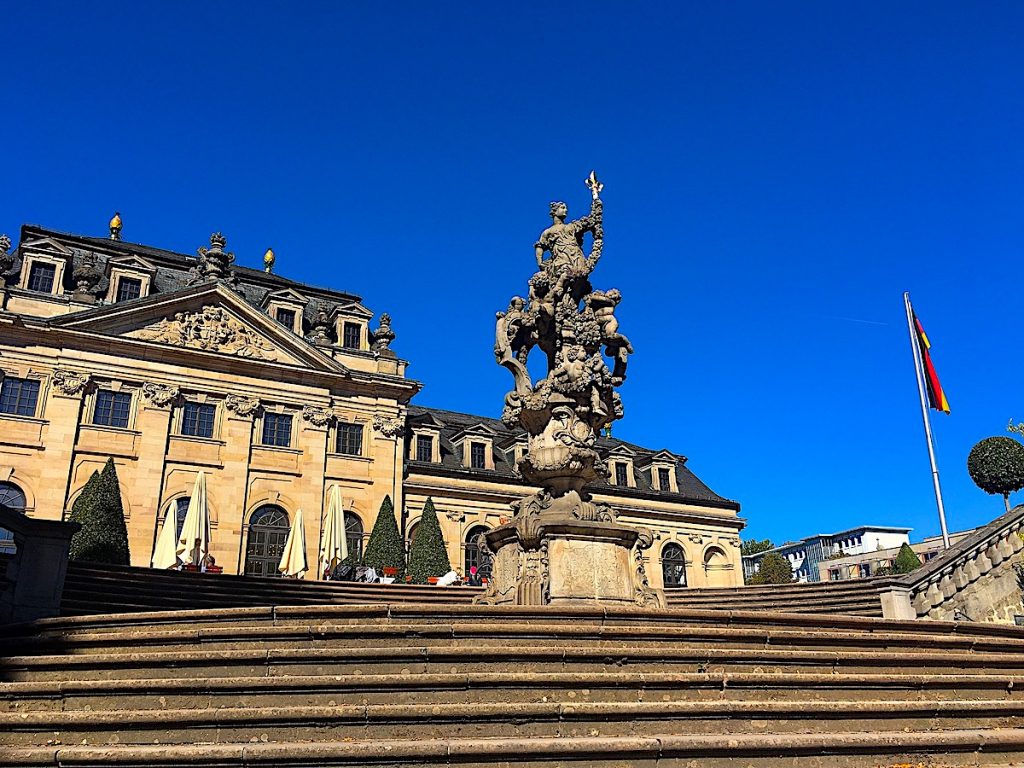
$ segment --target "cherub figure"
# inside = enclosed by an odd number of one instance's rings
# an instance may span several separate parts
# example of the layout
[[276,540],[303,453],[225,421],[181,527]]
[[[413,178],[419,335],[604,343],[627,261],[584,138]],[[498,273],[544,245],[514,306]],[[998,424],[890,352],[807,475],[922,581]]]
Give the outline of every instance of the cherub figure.
[[625,373],[629,355],[633,353],[633,348],[627,337],[617,332],[619,324],[614,312],[622,297],[620,292],[616,289],[612,289],[606,292],[594,291],[584,299],[586,306],[590,308],[601,329],[602,341],[606,348],[607,354],[615,359],[615,368],[612,375],[613,383],[617,386],[625,380]]
[[508,310],[496,313],[496,337],[494,350],[495,356],[499,363],[503,360],[514,358],[525,364],[530,349],[536,342],[536,335],[534,319],[531,313],[525,309],[526,303],[523,298],[516,296],[511,299]]

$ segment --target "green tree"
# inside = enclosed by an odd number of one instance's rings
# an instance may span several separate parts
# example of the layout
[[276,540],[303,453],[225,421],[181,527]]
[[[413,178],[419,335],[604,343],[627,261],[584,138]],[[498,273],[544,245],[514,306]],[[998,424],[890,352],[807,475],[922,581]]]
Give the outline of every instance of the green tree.
[[383,500],[366,548],[363,559],[364,564],[380,572],[385,568],[396,568],[398,577],[404,575],[405,567],[404,547],[397,525],[392,502],[388,494]]
[[741,542],[741,555],[746,556],[753,555],[774,548],[773,542],[768,538],[763,540],[749,540]]
[[1004,498],[1006,510],[1010,509],[1009,494],[1024,488],[1024,445],[1011,438],[999,436],[985,439],[976,444],[970,451],[967,461],[968,472],[976,485],[988,494],[1001,494]]
[[747,583],[752,585],[781,584],[791,583],[793,579],[792,566],[788,559],[776,552],[770,552],[761,559],[759,570],[749,578]]
[[422,516],[416,529],[410,550],[409,563],[409,572],[413,583],[427,583],[429,577],[439,577],[452,570],[432,499],[428,497],[423,510]]
[[71,560],[123,565],[130,565],[127,529],[124,516],[121,494],[114,461],[108,458],[102,472],[93,474],[72,507],[69,519],[80,524],[81,528],[73,537],[70,543],[69,556]]
[[908,543],[903,543],[895,560],[895,564],[893,569],[896,574],[905,574],[910,572],[921,566],[921,561],[917,554],[912,549]]

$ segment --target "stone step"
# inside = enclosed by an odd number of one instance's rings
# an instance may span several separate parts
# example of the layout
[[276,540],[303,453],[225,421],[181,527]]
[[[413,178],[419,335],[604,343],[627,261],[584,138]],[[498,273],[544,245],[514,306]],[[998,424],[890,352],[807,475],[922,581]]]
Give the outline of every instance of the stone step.
[[438,644],[474,646],[486,643],[579,645],[606,642],[625,642],[654,647],[666,644],[693,644],[697,646],[799,648],[827,650],[888,649],[969,651],[975,653],[1001,653],[1024,652],[1024,636],[992,636],[957,633],[937,634],[922,632],[894,631],[883,624],[866,631],[809,627],[801,630],[768,626],[717,626],[655,623],[611,624],[475,621],[453,622],[429,622],[388,620],[309,623],[283,620],[276,624],[260,623],[240,626],[228,624],[199,628],[176,625],[152,628],[134,627],[114,631],[41,634],[35,637],[11,637],[0,639],[0,655],[62,654],[131,651],[182,648],[222,649],[345,646],[364,647],[369,643],[376,647]]
[[741,672],[730,673],[602,671],[598,672],[487,672],[411,674],[350,674],[126,679],[10,682],[0,683],[0,711],[65,710],[119,710],[202,707],[333,705],[351,703],[446,703],[523,702],[553,700],[605,701],[706,700],[710,697],[757,701],[806,699],[813,700],[867,700],[887,697],[939,701],[1016,698],[1024,683],[1024,675],[841,673]]
[[553,768],[560,765],[635,766],[642,768],[704,768],[792,766],[798,758],[801,768],[874,768],[882,763],[915,765],[937,753],[943,766],[1005,766],[1024,758],[1024,729],[955,729],[925,733],[908,733],[896,730],[850,731],[832,733],[668,735],[555,738],[464,738],[258,743],[220,745],[198,744],[163,746],[51,747],[7,750],[7,764],[22,766],[149,766],[389,766],[396,767],[417,765],[514,766],[521,768]]
[[252,741],[297,741],[523,737],[621,736],[656,734],[763,734],[769,721],[774,733],[827,733],[835,731],[871,731],[882,720],[887,728],[915,732],[961,728],[1018,728],[1024,724],[1024,701],[993,700],[928,702],[892,699],[855,701],[747,701],[539,702],[487,704],[431,704],[159,709],[126,711],[30,712],[0,714],[0,729],[8,746],[39,746],[119,744],[246,743]]
[[999,676],[1024,671],[1024,653],[982,653],[958,651],[812,650],[806,649],[703,647],[665,645],[639,648],[633,643],[605,642],[598,647],[586,645],[415,645],[391,647],[362,647],[202,649],[200,654],[190,647],[139,652],[127,647],[115,652],[0,657],[0,679],[10,682],[26,681],[161,678],[170,677],[350,674],[354,671],[365,674],[497,671],[612,671],[619,669],[641,672],[671,671],[720,673],[746,671],[798,672],[875,672],[944,674],[952,669]]

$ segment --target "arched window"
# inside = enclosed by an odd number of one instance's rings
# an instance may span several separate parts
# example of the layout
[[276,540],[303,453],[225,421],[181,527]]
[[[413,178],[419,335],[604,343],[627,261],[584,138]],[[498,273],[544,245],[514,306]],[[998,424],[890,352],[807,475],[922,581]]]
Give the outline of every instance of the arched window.
[[662,550],[661,556],[662,564],[663,586],[668,587],[686,587],[685,557],[682,547],[675,543],[668,543]]
[[363,551],[363,535],[364,529],[361,519],[353,513],[345,511],[344,516],[346,543],[349,557],[358,561],[362,561]]
[[418,527],[419,523],[418,522],[411,525],[407,528],[406,544],[406,548],[407,552],[411,549],[411,545],[414,539],[415,533]]
[[190,497],[185,497],[179,498],[175,501],[176,507],[175,506],[176,539],[180,539],[182,529],[187,514],[190,501]]
[[287,513],[280,507],[273,505],[264,505],[256,510],[250,519],[244,571],[245,575],[264,576],[280,576],[278,568],[286,539],[289,531],[289,519]]
[[490,578],[492,567],[492,554],[486,546],[485,535],[489,530],[486,526],[480,525],[470,528],[466,535],[464,549],[464,559],[465,563],[464,576],[467,580],[472,580],[474,567],[476,570],[476,578]]
[[[0,482],[0,508],[5,510],[24,514],[27,506],[27,499],[23,491],[17,486],[9,482]],[[0,528],[0,554],[13,554],[16,550],[12,533],[6,529]]]

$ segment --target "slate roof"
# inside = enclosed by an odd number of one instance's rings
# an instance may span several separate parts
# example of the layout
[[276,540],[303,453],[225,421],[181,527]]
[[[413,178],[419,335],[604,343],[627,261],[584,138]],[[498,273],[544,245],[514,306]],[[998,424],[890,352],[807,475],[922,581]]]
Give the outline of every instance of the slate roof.
[[[66,287],[70,288],[71,273],[91,252],[96,258],[96,268],[104,274],[110,261],[134,255],[146,260],[157,267],[152,279],[150,296],[175,291],[188,287],[189,271],[197,262],[197,255],[189,255],[141,244],[61,232],[36,225],[23,225],[21,232],[21,243],[40,238],[51,238],[73,251],[72,263],[65,273]],[[249,303],[261,309],[267,294],[291,288],[310,300],[304,311],[305,326],[310,325],[317,306],[322,304],[329,316],[337,307],[350,307],[361,304],[359,295],[312,286],[258,269],[241,266],[236,263],[231,266],[239,284],[230,286]],[[104,277],[96,291],[106,290],[108,278]],[[224,250],[231,251],[230,242]],[[202,243],[205,248],[210,243]]]
[[[442,424],[440,446],[441,467],[453,474],[465,474],[487,478],[499,477],[502,481],[517,484],[525,484],[513,469],[511,445],[507,454],[498,444],[504,441],[526,433],[521,430],[511,430],[497,419],[410,404],[408,418],[411,425],[431,418]],[[633,459],[636,488],[625,488],[601,481],[591,487],[604,493],[667,501],[691,502],[737,510],[741,507],[738,503],[718,495],[685,466],[683,457],[674,463],[678,493],[664,492],[653,487],[650,468],[643,468],[644,460],[660,452],[614,438],[599,437],[597,446],[603,455],[622,445],[634,453]],[[494,470],[474,469],[465,466],[452,443],[452,439],[459,431],[482,423],[497,433],[494,443]],[[410,460],[410,467],[428,471],[438,466],[433,463]]]

